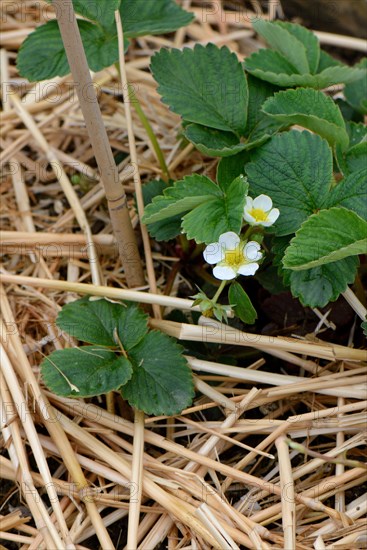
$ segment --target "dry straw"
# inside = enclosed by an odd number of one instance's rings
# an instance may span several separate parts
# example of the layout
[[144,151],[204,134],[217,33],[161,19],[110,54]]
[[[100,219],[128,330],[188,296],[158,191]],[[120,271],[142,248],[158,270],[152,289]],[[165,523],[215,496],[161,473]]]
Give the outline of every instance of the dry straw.
[[[194,172],[215,173],[216,163],[201,156],[191,144],[181,148],[176,138],[181,121],[161,103],[149,67],[150,56],[160,47],[181,47],[210,42],[227,46],[242,59],[258,48],[248,17],[261,13],[262,3],[252,2],[253,11],[244,18],[221,2],[206,3],[183,0],[182,5],[196,14],[194,22],[170,36],[139,37],[120,60],[121,78],[113,67],[91,76],[83,63],[71,68],[97,88],[99,109],[78,102],[70,76],[32,85],[20,78],[13,61],[24,38],[44,19],[56,19],[50,4],[30,1],[2,3],[3,22],[1,61],[3,112],[0,159],[3,164],[1,248],[3,253],[1,299],[1,375],[0,384],[2,445],[1,474],[12,489],[0,499],[0,533],[4,547],[15,544],[23,550],[113,548],[155,548],[164,542],[169,550],[227,548],[320,550],[363,547],[367,501],[363,485],[367,478],[365,461],[366,351],[355,346],[353,329],[340,346],[330,339],[332,321],[322,312],[315,311],[315,332],[300,338],[287,333],[271,336],[238,330],[211,320],[191,325],[192,299],[180,298],[181,283],[188,285],[175,249],[152,246],[143,226],[142,235],[148,286],[141,271],[129,274],[119,255],[119,229],[137,227],[143,211],[141,192],[144,182],[163,174],[155,153],[137,113],[121,103],[118,92],[127,82],[139,85],[139,101],[160,145],[173,180]],[[68,345],[53,323],[62,304],[86,294],[154,306],[150,326],[199,347],[201,357],[186,356],[194,376],[196,396],[192,405],[176,417],[145,417],[141,412],[128,409],[117,393],[99,400],[65,399],[49,393],[41,380],[39,366],[42,356]],[[318,32],[320,42],[360,51],[361,40]],[[356,294],[349,288],[343,295],[359,319],[366,313],[363,295],[356,284]],[[124,204],[124,221],[111,218],[104,198]],[[175,309],[185,313],[188,322],[163,321],[159,316]],[[110,176],[105,172],[112,166],[112,150],[126,157]],[[281,4],[275,1],[263,16],[271,18],[281,13]],[[62,25],[66,45],[76,37]],[[240,358],[241,367],[231,365],[230,355]],[[75,174],[80,176],[80,188],[71,183]],[[131,194],[136,191],[138,212]],[[65,8],[70,2],[54,1]]]

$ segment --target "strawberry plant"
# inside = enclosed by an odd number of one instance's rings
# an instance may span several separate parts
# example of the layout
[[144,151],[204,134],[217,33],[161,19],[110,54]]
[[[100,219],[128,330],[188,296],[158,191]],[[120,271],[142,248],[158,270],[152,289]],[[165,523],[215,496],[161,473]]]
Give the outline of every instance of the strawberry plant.
[[[250,274],[243,266],[248,261],[247,248],[252,242],[265,243],[269,264],[275,266],[282,281],[305,306],[321,307],[334,300],[355,280],[358,267],[358,255],[367,250],[367,169],[367,132],[363,123],[346,120],[332,95],[320,90],[338,83],[345,83],[345,98],[355,109],[360,120],[365,107],[360,90],[366,78],[365,61],[351,68],[338,62],[322,51],[315,35],[301,26],[289,23],[254,20],[253,27],[270,45],[246,59],[243,65],[226,47],[196,45],[193,49],[163,49],[153,56],[151,66],[163,102],[182,117],[182,135],[206,156],[219,157],[216,183],[201,175],[188,176],[154,197],[146,208],[144,219],[153,237],[162,241],[183,233],[198,244],[205,243],[204,260],[209,265],[218,262],[213,275],[222,280]],[[229,299],[236,309],[251,311],[248,297],[236,282],[229,290]],[[217,303],[200,292],[196,297],[204,312],[220,317],[226,315],[226,311],[219,312]],[[264,262],[265,254],[252,245],[255,262]]]
[[[289,23],[255,20],[252,27],[269,44],[242,62],[226,47],[196,45],[193,49],[162,49],[152,57],[151,69],[163,102],[183,119],[180,139],[190,141],[205,157],[218,157],[216,181],[203,174],[194,173],[176,181],[155,180],[144,185],[145,213],[142,222],[147,224],[151,237],[159,241],[169,241],[183,234],[203,255],[204,268],[220,281],[213,298],[199,289],[194,302],[205,316],[228,320],[228,315],[236,315],[244,324],[253,324],[258,315],[242,285],[243,277],[260,277],[268,270],[306,306],[321,307],[336,299],[356,278],[360,255],[367,250],[367,131],[361,120],[367,108],[360,88],[366,80],[366,60],[353,67],[343,65],[322,51],[315,35],[301,26]],[[170,338],[156,331],[148,331],[146,316],[135,306],[85,298],[64,307],[57,320],[58,327],[89,345],[54,352],[42,362],[42,373],[47,386],[63,396],[88,397],[116,390],[135,407],[149,414],[175,414],[190,404],[193,394],[192,378],[181,348]],[[117,62],[118,50],[114,11],[120,9],[126,38],[172,31],[191,21],[192,16],[170,0],[151,2],[124,0],[89,2],[74,0],[74,8],[82,17],[78,22],[90,68],[96,71]],[[52,21],[40,27],[25,40],[18,57],[18,68],[30,81],[68,74],[69,69],[57,23]],[[336,84],[344,84],[344,101],[353,111],[354,121],[347,118],[329,88]],[[226,286],[228,290],[228,306],[217,302]],[[42,52],[38,64],[33,63],[35,52]],[[49,48],[41,48],[46,40]]]

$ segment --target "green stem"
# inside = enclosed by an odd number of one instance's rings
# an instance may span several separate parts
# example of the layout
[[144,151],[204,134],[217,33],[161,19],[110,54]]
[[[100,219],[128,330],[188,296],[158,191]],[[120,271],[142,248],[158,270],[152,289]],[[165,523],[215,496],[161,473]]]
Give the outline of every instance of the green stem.
[[168,180],[170,176],[166,162],[164,156],[157,139],[151,126],[149,121],[146,116],[135,93],[134,89],[129,83],[128,88],[129,96],[137,114],[147,133],[157,157],[162,171],[165,176],[164,179]]
[[[163,175],[163,180],[168,181],[170,177],[169,171],[162,151],[150,123],[145,114],[135,93],[134,87],[128,83],[128,96],[130,99],[140,120],[144,127],[150,140],[160,165]],[[116,62],[115,67],[120,75],[120,67],[118,62]]]
[[218,302],[217,301],[220,295],[225,287],[227,283],[227,281],[225,280],[223,281],[222,281],[219,287],[212,300],[211,300],[214,304]]

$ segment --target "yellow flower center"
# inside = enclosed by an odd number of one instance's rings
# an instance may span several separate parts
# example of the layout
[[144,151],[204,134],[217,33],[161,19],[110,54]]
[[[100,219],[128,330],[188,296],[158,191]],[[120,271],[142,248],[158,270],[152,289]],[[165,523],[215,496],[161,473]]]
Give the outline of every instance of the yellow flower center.
[[227,266],[232,268],[236,271],[237,271],[239,267],[245,263],[245,260],[243,252],[243,245],[238,245],[235,249],[229,250],[225,252],[225,256],[221,263]]
[[266,212],[264,210],[260,209],[252,209],[250,213],[253,218],[258,222],[265,221],[267,221],[268,216]]

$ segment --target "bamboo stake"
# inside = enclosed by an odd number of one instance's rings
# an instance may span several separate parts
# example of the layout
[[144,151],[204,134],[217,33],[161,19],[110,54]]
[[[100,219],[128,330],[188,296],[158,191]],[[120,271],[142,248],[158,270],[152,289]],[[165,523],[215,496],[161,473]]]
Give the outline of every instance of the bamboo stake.
[[54,0],[53,5],[55,9],[58,23],[79,100],[94,153],[101,175],[101,180],[105,188],[113,230],[119,246],[119,252],[125,271],[127,283],[131,287],[144,285],[145,279],[133,229],[128,211],[126,195],[118,179],[118,173],[102,118],[89,70],[73,7],[71,0]]

